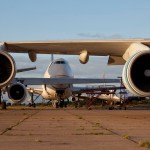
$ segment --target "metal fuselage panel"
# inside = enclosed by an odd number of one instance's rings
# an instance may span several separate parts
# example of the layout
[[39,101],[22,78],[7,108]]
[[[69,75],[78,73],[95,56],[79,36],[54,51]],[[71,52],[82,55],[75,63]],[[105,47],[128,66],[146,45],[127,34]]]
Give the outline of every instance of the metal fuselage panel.
[[[42,96],[44,99],[51,100],[65,99],[71,96],[72,94],[72,84],[56,84],[52,85],[42,85],[43,91]],[[67,61],[61,58],[62,59],[57,59],[50,64],[47,69],[44,75],[44,78],[62,78],[63,81],[63,78],[73,78],[73,75],[70,67]]]

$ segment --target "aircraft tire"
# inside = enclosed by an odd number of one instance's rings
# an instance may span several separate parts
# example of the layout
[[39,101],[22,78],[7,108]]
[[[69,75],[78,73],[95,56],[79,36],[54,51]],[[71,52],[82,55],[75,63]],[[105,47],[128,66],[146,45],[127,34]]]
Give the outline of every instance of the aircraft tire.
[[1,104],[1,106],[2,110],[6,110],[6,102],[4,100]]
[[34,109],[36,106],[36,104],[34,102],[33,105]]

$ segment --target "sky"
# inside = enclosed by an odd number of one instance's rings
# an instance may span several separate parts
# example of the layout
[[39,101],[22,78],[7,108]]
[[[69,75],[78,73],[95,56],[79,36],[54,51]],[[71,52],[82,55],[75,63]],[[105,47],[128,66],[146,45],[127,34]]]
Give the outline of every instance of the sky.
[[0,27],[0,41],[40,40],[61,39],[95,39],[104,38],[108,39],[115,38],[148,38],[150,33],[149,27],[150,23],[149,17],[150,13],[149,9],[150,7],[150,0],[138,0],[134,1],[128,0],[66,0],[60,1],[62,0],[0,0],[1,7],[0,8],[0,16],[1,20]]
[[[98,39],[118,39],[141,38],[150,38],[150,18],[149,20],[150,12],[150,0],[138,0],[134,1],[128,0],[0,0],[0,41],[23,41],[46,40],[72,40],[89,39],[93,40]],[[62,57],[68,60],[75,75],[75,76],[90,77],[102,77],[104,73],[106,77],[116,77],[121,76],[122,70],[122,66],[115,66],[107,67],[107,61],[108,57],[90,57],[90,61],[85,65],[80,65],[78,56],[68,56],[56,55],[55,58]],[[38,67],[36,71],[31,71],[27,73],[21,73],[17,75],[23,77],[25,76],[28,77],[32,76],[41,77],[50,61],[51,55],[39,55],[36,63],[31,63],[27,55],[25,54],[12,54],[15,60],[18,68],[25,67],[34,66]]]

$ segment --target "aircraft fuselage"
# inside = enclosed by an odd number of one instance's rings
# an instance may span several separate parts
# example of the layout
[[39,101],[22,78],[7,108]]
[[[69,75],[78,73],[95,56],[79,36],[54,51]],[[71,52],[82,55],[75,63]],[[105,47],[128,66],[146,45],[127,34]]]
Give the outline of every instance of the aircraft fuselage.
[[[49,100],[54,100],[65,99],[71,96],[72,94],[72,84],[54,84],[52,85],[42,85],[43,92],[42,95],[43,98]],[[71,69],[67,61],[61,58],[59,59],[57,59],[52,62],[48,67],[44,75],[44,78],[62,78],[63,81],[63,78],[73,78],[73,74]]]

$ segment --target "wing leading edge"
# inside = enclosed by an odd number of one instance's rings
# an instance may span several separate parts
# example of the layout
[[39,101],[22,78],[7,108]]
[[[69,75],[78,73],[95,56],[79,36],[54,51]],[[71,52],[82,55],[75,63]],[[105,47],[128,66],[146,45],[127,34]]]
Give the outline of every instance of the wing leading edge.
[[82,40],[64,41],[47,41],[19,42],[5,42],[6,48],[6,50],[9,52],[20,53],[28,53],[29,51],[33,51],[40,54],[69,54],[76,55],[80,54],[81,51],[86,49],[89,53],[91,55],[100,55],[104,56],[108,55],[115,56],[122,56],[128,47],[133,43],[141,43],[150,46],[150,40],[142,39],[144,40],[138,39],[134,39],[136,40],[88,40],[86,41]]

